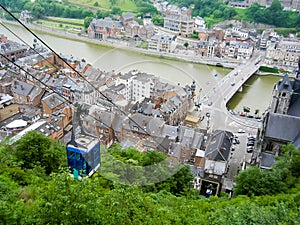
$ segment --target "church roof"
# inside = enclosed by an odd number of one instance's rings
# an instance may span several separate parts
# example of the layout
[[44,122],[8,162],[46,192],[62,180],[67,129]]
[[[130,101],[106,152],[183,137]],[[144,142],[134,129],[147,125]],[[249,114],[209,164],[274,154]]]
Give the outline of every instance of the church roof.
[[289,78],[288,74],[284,75],[282,79],[278,82],[278,91],[285,91],[292,92],[293,90],[292,83],[290,79]]

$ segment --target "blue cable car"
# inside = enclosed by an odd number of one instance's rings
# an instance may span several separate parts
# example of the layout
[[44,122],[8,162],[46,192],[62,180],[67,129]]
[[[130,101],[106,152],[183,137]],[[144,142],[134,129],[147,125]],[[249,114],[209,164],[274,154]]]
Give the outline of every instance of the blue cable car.
[[68,165],[74,178],[80,179],[83,177],[89,177],[93,175],[97,171],[100,166],[100,142],[97,138],[90,135],[83,134],[79,134],[75,139],[74,131],[72,134],[71,141],[67,145],[66,150],[67,148],[67,155]]

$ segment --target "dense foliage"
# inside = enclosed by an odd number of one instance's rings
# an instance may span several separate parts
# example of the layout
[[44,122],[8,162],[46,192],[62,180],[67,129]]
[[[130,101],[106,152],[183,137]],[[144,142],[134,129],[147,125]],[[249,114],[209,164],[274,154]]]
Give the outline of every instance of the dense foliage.
[[217,1],[205,0],[170,0],[171,3],[178,5],[181,7],[185,6],[186,7],[192,7],[193,9],[193,16],[209,17],[212,16],[215,18],[222,18],[225,20],[233,18],[236,14],[236,13],[235,9],[231,7],[227,7],[227,6],[223,1],[215,0]]
[[[101,170],[91,178],[80,181],[71,178],[65,168],[65,149],[56,142],[44,137],[35,132],[30,132],[23,138],[11,146],[2,141],[0,148],[0,224],[155,224],[228,224],[228,220],[232,224],[300,224],[300,187],[299,179],[300,153],[290,144],[283,149],[283,155],[272,170],[259,172],[258,168],[252,168],[240,173],[237,178],[236,197],[229,200],[225,197],[211,197],[207,199],[197,194],[191,189],[187,189],[190,178],[189,171],[186,166],[175,175],[171,179],[149,187],[130,186],[124,185],[108,180],[101,175]],[[138,166],[157,165],[165,156],[155,151],[141,153],[133,149],[122,149],[118,144],[108,151],[112,156],[123,162]],[[110,163],[102,159],[102,166],[108,168]],[[44,160],[48,154],[57,156]],[[52,172],[48,175],[46,168],[52,168]],[[119,166],[113,163],[112,167]],[[245,194],[249,196],[237,194]]]
[[279,73],[279,72],[278,68],[273,68],[265,66],[262,66],[258,69],[263,72],[275,73]]
[[[298,12],[284,10],[279,0],[274,0],[270,7],[266,8],[259,5],[259,3],[253,3],[251,7],[244,10],[246,15],[243,19],[256,23],[262,23],[276,26],[277,27],[286,27],[290,28],[295,27],[300,27],[300,16]],[[220,0],[213,1],[209,0],[170,0],[171,3],[181,6],[189,7],[193,8],[193,16],[200,16],[205,18],[206,22],[210,22],[211,21],[215,22],[234,18],[238,19],[242,19],[242,18],[238,18],[237,13],[234,7],[227,6],[225,2]]]
[[0,3],[7,8],[11,10],[10,11],[19,13],[23,10],[27,10],[31,11],[32,16],[37,19],[42,18],[46,16],[52,16],[56,17],[73,18],[82,19],[89,16],[93,16],[94,14],[91,10],[60,3],[56,1],[44,0],[35,0],[34,2],[26,0],[17,0],[13,1],[7,0],[0,0]]
[[300,27],[300,17],[298,12],[287,11],[283,10],[283,8],[279,0],[274,0],[271,5],[270,7],[266,8],[262,7],[257,3],[252,4],[252,6],[246,10],[246,14],[247,18],[250,22],[261,23],[272,25],[273,25],[277,27]]
[[[13,1],[7,0],[0,0],[0,4],[1,4],[8,9],[13,12],[19,13],[23,10],[29,10],[34,18],[39,19],[48,16],[58,17],[69,18],[83,19],[87,17],[95,17],[102,18],[113,15],[118,15],[122,14],[122,9],[115,6],[117,4],[112,4],[113,6],[109,11],[105,10],[92,10],[88,8],[74,6],[67,2],[59,3],[58,1],[46,0],[35,0],[34,2],[26,0],[17,0]],[[137,0],[135,2],[138,9],[137,13],[136,11],[137,16],[142,16],[147,13],[151,13],[153,15],[159,14],[157,10],[149,1]],[[9,16],[6,17],[9,19]],[[97,7],[94,8],[97,9]]]

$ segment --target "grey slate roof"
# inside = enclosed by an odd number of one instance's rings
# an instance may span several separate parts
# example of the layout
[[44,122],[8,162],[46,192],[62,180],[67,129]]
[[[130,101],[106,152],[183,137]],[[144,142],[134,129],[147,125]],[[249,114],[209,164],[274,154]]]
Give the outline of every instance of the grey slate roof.
[[299,133],[292,143],[297,149],[300,145],[300,131]]
[[288,115],[273,113],[269,113],[268,123],[267,124],[265,136],[270,138],[277,139],[285,141],[290,142],[294,141],[297,136],[299,135],[300,129],[300,118],[298,117]]
[[13,93],[24,96],[28,96],[34,87],[34,85],[21,81],[17,80],[14,80],[11,87]]
[[293,94],[292,96],[292,100],[291,100],[289,108],[287,114],[293,116],[300,117],[300,98],[299,94]]
[[290,115],[300,117],[300,80],[298,79],[293,80],[295,81],[290,81],[293,82],[293,92],[289,107],[288,112],[287,114]]
[[285,75],[284,75],[282,79],[279,81],[277,87],[279,92],[280,91],[286,91],[291,92],[293,91],[292,84],[288,76],[288,74],[287,74]]
[[101,73],[102,73],[99,68],[90,67],[90,68],[87,72],[86,70],[85,76],[92,80],[96,80]]
[[176,36],[161,35],[157,34],[151,37],[151,41],[154,41],[166,43],[172,43],[174,40],[175,42]]
[[147,125],[152,118],[152,117],[141,115],[143,114],[135,114],[133,115],[132,115],[130,120],[129,121],[129,127],[127,127],[127,129],[129,128],[130,130],[137,131],[137,132],[146,134],[148,130],[147,127]]
[[169,150],[169,155],[171,155],[175,157],[179,157],[181,146],[179,143],[171,143],[171,146]]
[[194,135],[194,130],[190,128],[186,128],[183,135],[181,143],[181,145],[189,149],[190,145],[192,142]]
[[205,157],[210,160],[219,161],[227,161],[228,159],[231,146],[231,138],[233,135],[231,132],[222,130],[216,130],[209,139],[209,141],[205,151]]
[[168,139],[176,140],[176,139],[178,135],[178,128],[177,126],[173,126],[165,124],[163,130],[163,136],[167,136],[170,138]]
[[95,28],[96,27],[111,28],[109,29],[116,28],[120,29],[122,28],[122,24],[120,22],[112,20],[110,17],[107,17],[103,19],[95,19],[90,23],[94,24]]
[[28,56],[20,58],[15,62],[19,65],[26,64],[32,65],[38,63],[40,61],[42,61],[46,59],[44,58],[49,58],[49,57],[54,54],[53,53],[49,51],[47,52],[41,53]]
[[133,13],[129,12],[130,13],[122,14],[122,17],[125,19],[123,20],[134,19],[134,17]]
[[62,97],[55,93],[51,93],[51,94],[43,98],[42,101],[43,101],[52,109],[60,105],[66,101],[62,98]]
[[193,140],[191,144],[191,147],[194,149],[200,149],[200,147],[201,147],[204,136],[204,134],[199,132],[195,132],[194,135]]
[[114,130],[115,131],[120,132],[121,130],[121,128],[124,122],[127,118],[125,115],[120,115],[116,114],[114,119],[112,123],[112,127]]
[[0,51],[3,55],[4,54],[20,50],[26,50],[27,48],[27,46],[26,45],[22,45],[16,42],[8,40],[7,42],[1,42],[0,45]]
[[40,86],[35,86],[32,90],[29,95],[30,99],[32,100],[40,94],[41,94],[42,90],[43,92],[42,88],[38,87]]
[[271,153],[263,152],[261,154],[260,168],[266,169],[270,169],[271,167],[275,162],[275,155]]
[[101,111],[100,114],[99,114],[95,117],[99,117],[101,122],[107,127],[111,127],[112,125],[113,120],[114,118],[114,114],[111,112],[105,111]]
[[75,70],[79,72],[83,72],[85,68],[88,64],[88,63],[84,61],[80,61],[76,67]]
[[153,118],[148,122],[147,127],[147,132],[152,135],[150,136],[162,137],[162,133],[164,124],[164,121],[158,118]]

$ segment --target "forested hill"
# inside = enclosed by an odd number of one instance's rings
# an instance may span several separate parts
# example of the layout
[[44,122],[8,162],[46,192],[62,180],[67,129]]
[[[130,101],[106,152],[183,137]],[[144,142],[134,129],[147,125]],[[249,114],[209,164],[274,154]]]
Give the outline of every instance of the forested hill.
[[[32,15],[37,19],[48,16],[84,19],[88,17],[95,17],[102,18],[107,16],[118,15],[128,12],[132,12],[137,16],[142,16],[150,12],[154,19],[154,20],[163,18],[159,16],[159,13],[150,0],[97,0],[93,1],[87,0],[72,0],[64,1],[38,0],[33,1],[23,0],[0,0],[0,4],[11,10],[13,13],[19,13],[24,9],[31,11]],[[200,16],[204,18],[209,26],[218,22],[231,19],[244,20],[254,23],[262,23],[278,27],[295,28],[300,28],[300,14],[297,12],[288,11],[284,10],[279,0],[274,0],[269,8],[262,7],[257,3],[252,4],[251,8],[243,9],[235,9],[237,8],[227,6],[226,2],[219,0],[169,0],[170,3],[175,5],[189,7],[193,9],[193,16]]]
[[267,8],[261,6],[257,3],[252,4],[251,8],[243,9],[236,9],[232,7],[227,6],[225,1],[219,0],[214,0],[216,1],[208,0],[170,0],[169,2],[180,6],[191,7],[193,10],[193,16],[199,16],[204,17],[207,21],[211,21],[215,22],[230,19],[244,20],[249,21],[255,23],[262,23],[278,27],[282,27],[293,28],[300,27],[300,13],[296,12],[284,10],[279,0],[273,0],[271,6]]
[[[140,224],[221,224],[260,224],[264,225],[285,224],[300,224],[300,186],[299,177],[300,153],[292,145],[286,146],[284,150],[284,154],[273,169],[261,171],[255,167],[240,173],[237,178],[237,184],[234,197],[229,200],[227,196],[217,197],[213,196],[208,199],[200,195],[190,187],[191,176],[188,167],[184,167],[176,174],[165,181],[144,187],[134,186],[125,186],[104,178],[101,171],[90,178],[79,181],[70,177],[66,165],[65,147],[39,133],[29,132],[21,139],[12,145],[8,145],[3,141],[0,146],[0,224]],[[123,150],[116,144],[110,151],[110,155],[117,158],[125,163],[141,166],[156,163],[166,156],[155,151],[140,153],[133,149]],[[101,167],[116,167],[118,166],[103,158]],[[109,174],[112,178],[123,174]]]
[[92,1],[88,0],[71,0],[65,1],[43,0],[37,0],[33,1],[25,0],[0,0],[0,4],[8,9],[14,13],[18,14],[23,10],[29,10],[36,20],[37,19],[48,16],[83,19],[86,17],[103,17],[125,13],[129,12],[133,12],[137,16],[142,16],[147,13],[151,13],[152,17],[153,16],[159,13],[150,1],[146,0],[96,0]]

